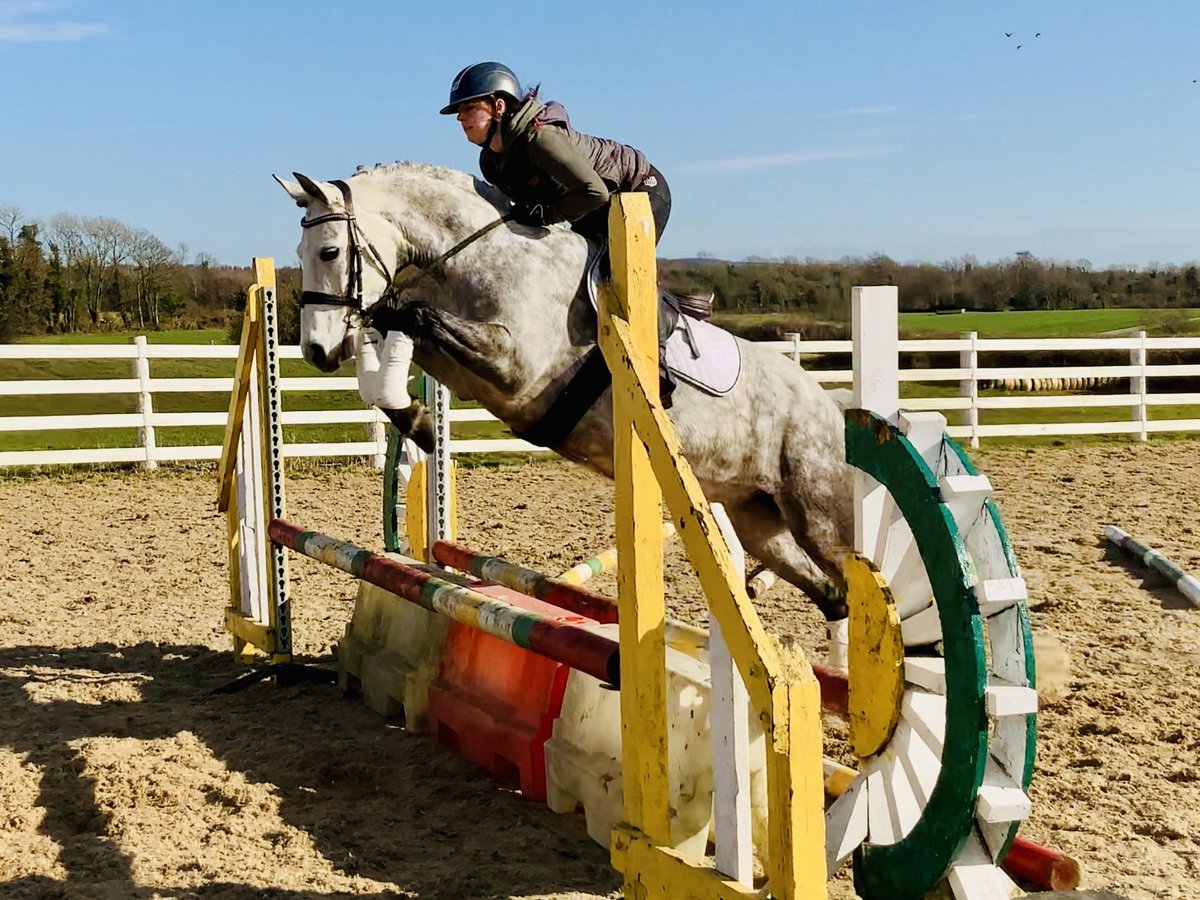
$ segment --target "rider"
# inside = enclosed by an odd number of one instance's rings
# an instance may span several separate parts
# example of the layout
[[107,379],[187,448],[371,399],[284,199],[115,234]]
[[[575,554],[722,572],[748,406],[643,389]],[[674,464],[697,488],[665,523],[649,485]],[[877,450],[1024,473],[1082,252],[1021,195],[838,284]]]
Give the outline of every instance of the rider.
[[455,115],[469,141],[481,147],[480,166],[483,176],[514,201],[515,221],[539,227],[566,220],[571,228],[603,248],[608,240],[608,210],[613,193],[639,191],[648,194],[656,228],[656,241],[661,238],[670,213],[671,195],[665,179],[640,151],[628,145],[574,131],[564,107],[556,101],[541,102],[537,88],[523,92],[513,71],[499,62],[480,62],[462,69],[452,82],[448,104],[439,111],[444,115]]

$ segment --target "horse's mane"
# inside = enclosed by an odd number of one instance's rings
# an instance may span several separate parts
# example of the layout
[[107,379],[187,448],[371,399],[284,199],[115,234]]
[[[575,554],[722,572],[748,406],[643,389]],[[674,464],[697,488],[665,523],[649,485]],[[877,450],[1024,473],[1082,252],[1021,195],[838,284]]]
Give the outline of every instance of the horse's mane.
[[395,184],[416,180],[428,187],[430,182],[443,186],[460,190],[480,197],[498,211],[506,212],[510,206],[511,200],[494,186],[466,172],[447,167],[421,162],[403,160],[390,163],[380,163],[370,167],[360,166],[350,178],[357,179],[378,180],[385,183]]
[[464,171],[422,162],[403,160],[390,163],[379,163],[371,167],[359,166],[352,177],[379,177],[417,175],[451,183],[466,188],[471,188],[474,177]]

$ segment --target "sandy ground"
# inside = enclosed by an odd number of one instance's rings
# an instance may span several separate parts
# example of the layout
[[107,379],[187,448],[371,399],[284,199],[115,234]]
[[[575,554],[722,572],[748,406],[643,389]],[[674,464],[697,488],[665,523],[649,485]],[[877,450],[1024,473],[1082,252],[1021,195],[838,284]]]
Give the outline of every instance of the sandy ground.
[[[0,896],[50,898],[254,897],[595,898],[620,895],[606,852],[587,839],[580,816],[560,816],[497,787],[469,765],[320,685],[282,690],[263,684],[229,697],[209,692],[238,675],[220,619],[228,594],[223,521],[215,512],[213,472],[170,469],[155,473],[81,473],[0,480],[0,545],[8,562],[0,587]],[[1200,494],[1200,444],[982,451],[977,460],[990,476],[1030,587],[1035,630],[1058,638],[1071,654],[1070,674],[1059,699],[1043,707],[1033,816],[1022,833],[1078,857],[1086,885],[1138,898],[1196,898],[1200,844],[1200,614],[1156,576],[1106,549],[1100,527],[1109,520],[1148,540],[1186,568],[1200,572],[1194,509]],[[517,561],[555,572],[612,544],[611,488],[597,478],[559,463],[465,472],[460,486],[462,539]],[[288,511],[291,519],[374,548],[380,545],[378,474],[344,466],[288,477]],[[292,563],[297,654],[326,663],[352,609],[355,586],[349,577],[300,559]],[[790,588],[773,593],[760,607],[769,628],[820,650],[818,616]],[[675,554],[667,578],[674,612],[694,619],[700,611],[695,583]],[[831,895],[854,896],[843,874]]]

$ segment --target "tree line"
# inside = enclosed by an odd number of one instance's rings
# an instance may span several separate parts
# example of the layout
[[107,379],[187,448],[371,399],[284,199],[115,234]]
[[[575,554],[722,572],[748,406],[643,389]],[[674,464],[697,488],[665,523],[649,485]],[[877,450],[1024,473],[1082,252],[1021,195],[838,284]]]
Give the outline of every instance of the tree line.
[[841,322],[848,318],[850,290],[855,285],[897,285],[901,311],[909,312],[965,309],[969,311],[1098,309],[1103,308],[1186,308],[1200,305],[1200,267],[1193,263],[1182,266],[1153,264],[1144,268],[1115,267],[1095,270],[1086,260],[1067,262],[1041,260],[1022,250],[1009,259],[985,264],[968,255],[945,263],[900,263],[883,255],[831,261],[785,259],[780,261],[752,259],[737,264],[704,259],[663,263],[667,283],[681,290],[713,291],[718,310],[803,311],[818,320]]
[[[24,336],[83,331],[224,328],[236,338],[251,272],[248,267],[225,266],[203,251],[190,257],[187,246],[171,248],[150,232],[110,218],[59,214],[43,222],[28,218],[15,206],[0,205],[0,343]],[[738,263],[706,258],[660,262],[663,285],[679,292],[713,292],[717,309],[727,311],[785,312],[817,322],[844,323],[849,317],[850,289],[857,284],[898,285],[901,310],[1062,310],[1122,307],[1163,308],[1200,306],[1200,269],[1196,264],[1094,269],[1086,260],[1068,262],[1041,260],[1024,251],[1008,259],[986,264],[968,256],[942,263],[901,263],[882,255],[836,261],[752,258]],[[292,343],[298,338],[299,271],[294,268],[279,269],[281,338]]]
[[170,247],[152,233],[112,218],[58,214],[43,222],[28,218],[16,206],[0,205],[0,343],[28,335],[123,330],[153,331],[168,328],[226,327],[239,317],[251,276],[249,268],[224,266],[206,252],[189,257],[187,246]]

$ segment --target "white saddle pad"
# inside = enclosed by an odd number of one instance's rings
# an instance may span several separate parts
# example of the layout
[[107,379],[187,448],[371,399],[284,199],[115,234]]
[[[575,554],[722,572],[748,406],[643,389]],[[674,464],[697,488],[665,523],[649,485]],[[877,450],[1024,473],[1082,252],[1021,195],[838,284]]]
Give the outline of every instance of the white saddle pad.
[[[668,338],[665,349],[665,361],[670,372],[679,379],[714,396],[726,395],[734,386],[740,374],[740,350],[733,335],[709,323],[689,318],[681,314],[674,330]],[[589,300],[594,308],[598,307],[598,273],[599,253],[589,259],[586,281]]]
[[678,378],[715,396],[725,395],[734,387],[740,374],[740,350],[733,335],[708,322],[691,319],[681,315],[665,346],[665,358],[668,369]]

